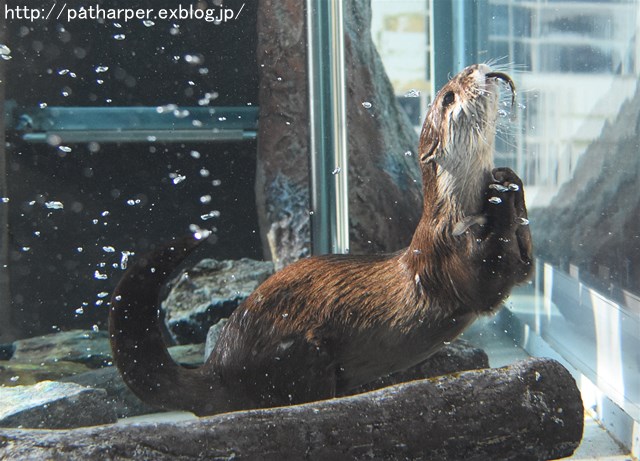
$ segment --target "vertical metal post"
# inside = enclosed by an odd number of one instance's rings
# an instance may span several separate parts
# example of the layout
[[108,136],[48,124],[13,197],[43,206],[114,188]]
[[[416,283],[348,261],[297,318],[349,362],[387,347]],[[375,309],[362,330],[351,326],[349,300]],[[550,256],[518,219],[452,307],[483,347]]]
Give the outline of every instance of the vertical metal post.
[[[0,323],[0,342],[7,342],[15,337],[16,332],[14,327],[9,288],[8,245],[8,211],[9,203],[0,203],[0,318],[3,320]],[[5,121],[5,100],[6,72],[5,65],[6,61],[0,59],[0,198],[8,197],[6,162]],[[0,26],[0,43],[4,44],[6,35],[6,20]],[[4,10],[5,0],[0,0],[0,9]]]
[[312,228],[312,248],[314,254],[332,253],[347,253],[349,246],[348,198],[348,167],[345,84],[343,4],[342,0],[307,0],[307,28],[310,120],[311,182]]

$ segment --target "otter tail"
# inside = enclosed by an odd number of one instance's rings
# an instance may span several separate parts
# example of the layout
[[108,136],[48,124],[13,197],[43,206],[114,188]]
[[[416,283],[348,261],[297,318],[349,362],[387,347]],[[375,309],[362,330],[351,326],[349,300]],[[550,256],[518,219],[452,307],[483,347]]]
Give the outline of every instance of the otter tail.
[[113,359],[127,385],[140,399],[152,405],[166,409],[190,411],[198,415],[221,413],[235,409],[217,373],[208,370],[205,366],[194,369],[188,369],[181,366],[172,359],[162,338],[159,315],[159,293],[166,279],[177,266],[201,241],[191,237],[178,240],[138,259],[125,273],[113,293],[109,318],[109,329]]

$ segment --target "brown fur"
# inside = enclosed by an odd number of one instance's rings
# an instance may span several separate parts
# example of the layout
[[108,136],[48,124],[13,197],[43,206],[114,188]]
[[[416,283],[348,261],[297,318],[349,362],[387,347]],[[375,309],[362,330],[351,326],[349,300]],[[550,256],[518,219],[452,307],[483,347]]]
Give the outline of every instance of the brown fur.
[[[478,315],[496,310],[514,285],[525,280],[532,268],[529,228],[520,224],[526,213],[522,183],[510,169],[492,169],[493,140],[497,110],[498,79],[505,80],[504,74],[489,74],[488,66],[473,66],[460,73],[441,90],[426,118],[420,142],[424,195],[423,215],[409,247],[395,254],[378,256],[331,255],[309,258],[290,265],[264,282],[231,316],[207,362],[199,369],[185,369],[173,362],[163,344],[158,323],[157,295],[166,277],[197,242],[189,237],[140,260],[126,273],[114,293],[110,318],[110,330],[115,362],[127,383],[140,398],[159,407],[188,410],[203,415],[242,409],[284,405],[334,397],[377,378],[421,362],[463,331]],[[481,217],[458,233],[453,228],[470,216]],[[501,199],[499,204],[488,201],[489,196]],[[489,184],[515,187],[492,189]],[[477,169],[468,172],[465,160]]]

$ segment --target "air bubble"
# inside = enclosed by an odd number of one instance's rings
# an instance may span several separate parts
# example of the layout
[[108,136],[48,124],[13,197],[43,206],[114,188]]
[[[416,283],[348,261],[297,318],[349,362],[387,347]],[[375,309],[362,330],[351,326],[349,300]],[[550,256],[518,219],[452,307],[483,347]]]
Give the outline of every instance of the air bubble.
[[47,201],[49,202],[45,202],[44,206],[48,209],[56,209],[56,210],[65,208],[64,207],[64,205],[62,202],[58,201]]
[[336,175],[340,173],[341,171],[341,167],[336,167],[332,172],[331,174],[334,175]]
[[126,37],[125,34],[117,34],[113,36],[114,39],[120,41],[125,40]]
[[516,220],[517,223],[521,225],[529,225],[530,221],[526,218],[522,217],[518,217]]
[[490,183],[489,188],[495,190],[499,192],[506,192],[510,189],[509,188],[500,184],[491,184]]
[[416,98],[420,96],[420,91],[416,89],[410,89],[406,94],[405,92],[404,97],[407,97]]
[[147,27],[151,27],[155,25],[155,22],[151,20],[144,20],[143,23],[143,25]]
[[370,109],[372,106],[371,102],[365,101],[363,103],[362,101],[362,106],[366,109]]
[[208,220],[214,218],[216,218],[220,216],[220,211],[215,210],[205,214],[201,215],[201,219],[204,220]]
[[94,273],[94,278],[98,280],[107,280],[108,278],[108,276],[107,275],[102,273],[97,270]]
[[510,191],[519,191],[520,189],[519,185],[514,183],[510,183],[508,187]]
[[492,197],[488,199],[489,203],[495,204],[499,204],[503,202],[502,201],[499,197]]

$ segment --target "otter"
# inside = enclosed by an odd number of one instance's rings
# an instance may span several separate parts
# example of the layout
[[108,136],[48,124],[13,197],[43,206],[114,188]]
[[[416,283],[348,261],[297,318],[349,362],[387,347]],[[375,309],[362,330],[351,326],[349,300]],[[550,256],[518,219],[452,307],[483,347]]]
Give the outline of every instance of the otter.
[[127,270],[113,293],[110,311],[110,335],[114,361],[128,386],[144,401],[160,408],[190,411],[200,416],[240,410],[288,405],[338,397],[379,377],[402,370],[424,361],[446,342],[455,338],[480,315],[495,312],[515,285],[526,280],[532,270],[532,247],[522,182],[509,168],[493,168],[493,155],[501,84],[508,84],[514,99],[516,90],[512,78],[481,63],[465,68],[439,91],[426,116],[420,138],[419,160],[423,179],[424,204],[421,218],[408,248],[388,255],[327,255],[305,258],[279,271],[260,285],[231,315],[206,363],[198,368],[184,368],[172,360],[163,341],[158,316],[158,295],[167,277],[199,241],[194,237],[183,238],[140,259]]

